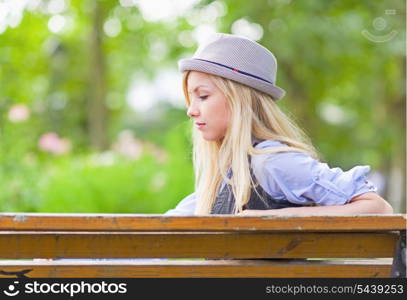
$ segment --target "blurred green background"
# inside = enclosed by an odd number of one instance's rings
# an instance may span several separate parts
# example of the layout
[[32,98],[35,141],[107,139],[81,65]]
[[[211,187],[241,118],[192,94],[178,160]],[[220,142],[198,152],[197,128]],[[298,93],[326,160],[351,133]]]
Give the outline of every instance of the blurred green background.
[[379,187],[379,193],[391,203],[397,212],[405,212],[406,182],[405,22],[405,1],[304,1],[277,0],[261,1],[231,0],[218,1],[112,0],[0,0],[0,210],[12,212],[69,212],[162,213],[173,207],[184,197],[193,191],[193,173],[191,159],[190,123],[186,115],[181,88],[181,76],[177,71],[177,60],[191,56],[200,41],[213,31],[240,34],[258,41],[274,53],[278,61],[277,84],[286,90],[287,96],[278,104],[303,127],[330,166],[348,169],[356,165],[369,165],[373,168],[368,177]]

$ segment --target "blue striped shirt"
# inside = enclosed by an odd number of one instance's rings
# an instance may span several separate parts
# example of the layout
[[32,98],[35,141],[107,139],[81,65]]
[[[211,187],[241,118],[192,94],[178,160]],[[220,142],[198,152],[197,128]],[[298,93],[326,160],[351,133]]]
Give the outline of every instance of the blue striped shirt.
[[[370,170],[370,166],[356,166],[346,172],[339,168],[331,168],[325,163],[319,161],[304,153],[296,152],[280,152],[278,153],[256,155],[252,156],[251,167],[256,178],[263,189],[274,199],[282,202],[286,201],[297,204],[306,205],[313,203],[324,206],[329,205],[342,205],[348,203],[352,198],[367,192],[377,192],[377,187],[367,180],[366,175]],[[166,211],[165,215],[194,215],[197,200],[194,193],[184,198],[174,209]],[[256,148],[262,149],[272,147],[280,147],[286,145],[282,143],[274,140],[266,140],[256,145]]]

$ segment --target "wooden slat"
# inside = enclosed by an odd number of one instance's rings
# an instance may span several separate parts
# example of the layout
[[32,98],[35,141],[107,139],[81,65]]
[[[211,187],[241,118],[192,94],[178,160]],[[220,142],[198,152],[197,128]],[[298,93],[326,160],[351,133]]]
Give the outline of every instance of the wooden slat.
[[116,232],[61,233],[55,232],[42,233],[32,232],[0,232],[0,258],[25,258],[98,257],[102,258],[115,257],[131,257],[204,258],[326,258],[341,257],[356,258],[393,257],[398,232],[377,233],[373,232],[365,233],[269,233],[239,233],[227,232],[197,233],[193,232],[179,233],[169,233],[161,232],[157,233],[141,232],[130,233]]
[[181,277],[188,278],[197,277],[226,278],[285,278],[290,277],[349,278],[390,277],[391,261],[372,260],[368,261],[331,261],[327,262],[311,261],[247,261],[243,260],[225,261],[220,261],[130,261],[126,262],[104,261],[98,262],[86,261],[49,261],[45,262],[31,261],[0,261],[0,278],[21,276],[30,277],[58,277],[67,278],[71,277],[92,278],[110,278],[129,277],[150,278],[154,277],[171,278]]
[[318,231],[366,231],[389,230],[406,230],[406,215],[399,214],[391,215],[368,215],[346,216],[268,216],[261,217],[241,216],[223,216],[219,215],[200,217],[193,216],[187,217],[174,217],[159,215],[100,214],[46,214],[24,213],[0,213],[0,231],[11,230],[82,231],[243,231],[307,231],[311,230]]

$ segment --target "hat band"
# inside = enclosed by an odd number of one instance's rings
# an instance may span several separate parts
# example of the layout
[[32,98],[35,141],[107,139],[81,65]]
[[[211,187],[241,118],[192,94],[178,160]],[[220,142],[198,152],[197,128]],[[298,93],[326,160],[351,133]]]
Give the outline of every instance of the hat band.
[[233,71],[234,72],[240,73],[246,75],[263,81],[268,83],[273,84],[273,83],[267,80],[255,75],[242,71],[232,67],[215,62],[203,59],[196,58],[192,58],[195,60],[199,60],[203,61],[217,65],[224,67]]

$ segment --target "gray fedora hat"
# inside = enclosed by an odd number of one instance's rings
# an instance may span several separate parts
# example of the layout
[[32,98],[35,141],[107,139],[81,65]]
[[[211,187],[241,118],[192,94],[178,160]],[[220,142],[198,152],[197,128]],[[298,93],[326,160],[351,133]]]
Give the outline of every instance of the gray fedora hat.
[[208,40],[199,47],[191,59],[183,59],[178,62],[180,72],[191,70],[203,72],[233,80],[256,89],[269,95],[275,100],[281,99],[285,94],[284,90],[275,85],[277,69],[277,62],[275,57],[268,49],[253,41],[245,37],[230,34],[216,33],[211,36]]

